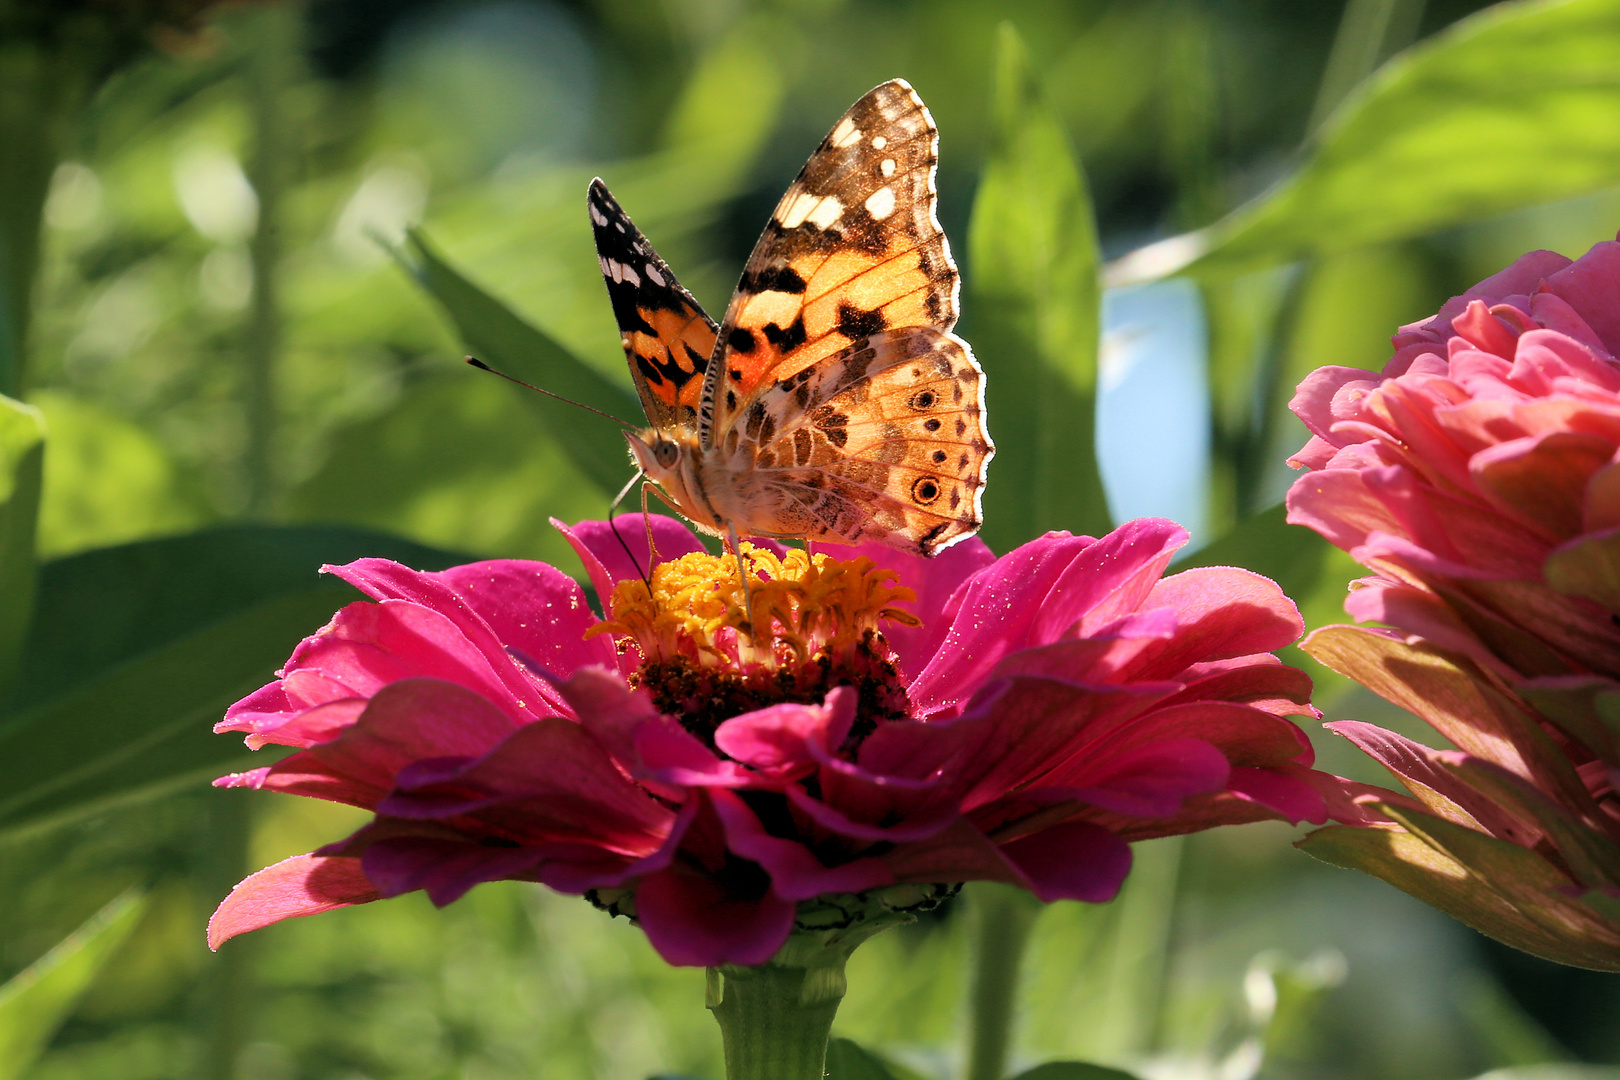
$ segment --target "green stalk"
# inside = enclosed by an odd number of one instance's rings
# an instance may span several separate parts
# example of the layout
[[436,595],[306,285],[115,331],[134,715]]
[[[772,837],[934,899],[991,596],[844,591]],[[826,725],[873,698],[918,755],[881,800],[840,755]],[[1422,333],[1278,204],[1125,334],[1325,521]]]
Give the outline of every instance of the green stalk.
[[834,965],[810,967],[780,965],[774,962],[758,967],[710,968],[708,972],[709,1006],[721,1028],[727,1080],[822,1080],[831,1025],[846,988],[842,954]]
[[969,1012],[969,1040],[965,1080],[1001,1080],[1006,1070],[1012,1041],[1012,1025],[1022,963],[1036,917],[1043,908],[1039,901],[1023,890],[990,882],[970,885],[973,949]]
[[94,26],[63,23],[58,39],[48,41],[20,35],[0,42],[0,195],[0,394],[20,400],[26,387],[26,352],[33,290],[40,259],[42,218],[50,181],[68,143],[73,119],[86,101],[92,84],[89,66],[97,57],[93,41],[79,41],[80,36],[93,36]]
[[252,26],[254,46],[248,64],[248,96],[253,124],[254,144],[246,172],[259,202],[258,226],[248,245],[253,285],[244,346],[245,369],[243,391],[246,419],[246,442],[243,462],[247,512],[252,516],[264,516],[275,496],[274,447],[277,423],[275,371],[283,343],[283,321],[277,272],[282,253],[282,201],[288,186],[292,146],[285,106],[289,85],[293,82],[298,58],[301,10],[288,5],[271,5],[254,14]]

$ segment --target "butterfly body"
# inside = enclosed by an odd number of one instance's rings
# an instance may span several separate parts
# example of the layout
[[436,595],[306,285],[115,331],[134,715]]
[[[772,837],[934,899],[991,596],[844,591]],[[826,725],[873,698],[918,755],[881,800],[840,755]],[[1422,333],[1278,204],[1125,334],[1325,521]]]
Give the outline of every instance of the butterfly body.
[[949,332],[956,319],[958,276],[933,210],[937,138],[927,111],[908,85],[896,79],[869,92],[839,121],[783,197],[751,257],[722,323],[717,326],[678,282],[599,181],[592,184],[589,203],[600,259],[630,367],[651,426],[628,436],[634,462],[678,510],[702,530],[723,536],[802,538],[838,543],[876,542],[927,556],[977,531],[986,468],[994,450],[984,426],[983,376],[966,343]]

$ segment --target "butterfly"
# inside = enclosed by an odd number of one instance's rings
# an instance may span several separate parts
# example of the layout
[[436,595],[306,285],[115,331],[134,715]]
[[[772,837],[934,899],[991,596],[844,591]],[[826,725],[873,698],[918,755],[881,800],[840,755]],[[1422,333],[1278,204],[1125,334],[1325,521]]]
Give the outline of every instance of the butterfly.
[[958,317],[959,276],[936,215],[937,128],[920,98],[904,80],[893,80],[870,90],[842,116],[783,195],[755,247],[718,326],[685,289],[598,178],[589,186],[588,207],[600,263],[631,372],[650,427],[626,433],[635,463],[670,505],[701,530],[731,540],[753,536],[851,544],[872,541],[926,557],[972,535],[982,522],[982,494],[994,448],[985,426],[984,377],[967,343],[950,332]]

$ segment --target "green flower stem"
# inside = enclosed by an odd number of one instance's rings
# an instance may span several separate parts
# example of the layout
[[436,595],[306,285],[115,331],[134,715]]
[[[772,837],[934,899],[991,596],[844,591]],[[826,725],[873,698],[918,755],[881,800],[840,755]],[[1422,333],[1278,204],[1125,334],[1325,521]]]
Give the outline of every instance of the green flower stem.
[[973,944],[973,971],[970,989],[970,1025],[966,1080],[1001,1080],[1005,1071],[1012,1038],[1012,1023],[1022,959],[1041,903],[1027,892],[1010,886],[988,883],[970,885]]
[[753,968],[731,967],[708,969],[708,1004],[721,1028],[727,1080],[822,1080],[831,1025],[845,991],[844,954],[840,950],[834,962],[810,967],[782,965],[776,962]]

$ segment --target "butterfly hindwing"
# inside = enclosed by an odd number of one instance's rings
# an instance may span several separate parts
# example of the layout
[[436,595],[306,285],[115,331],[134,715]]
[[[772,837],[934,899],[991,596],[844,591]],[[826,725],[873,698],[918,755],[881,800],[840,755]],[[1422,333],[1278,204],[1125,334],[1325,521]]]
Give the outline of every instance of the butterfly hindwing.
[[984,424],[982,375],[963,342],[943,331],[924,327],[887,331],[857,340],[840,352],[760,392],[726,442],[733,454],[755,447],[750,469],[758,478],[756,502],[775,511],[758,517],[756,532],[848,543],[874,539],[924,556],[977,529],[981,521],[981,494],[992,449]]
[[713,354],[717,331],[715,323],[681,284],[598,178],[589,186],[588,205],[600,264],[634,382],[650,424],[655,428],[694,427],[706,369]]
[[936,130],[928,111],[908,84],[897,79],[871,90],[842,117],[783,196],[749,260],[722,324],[718,363],[706,377],[700,425],[706,446],[718,444],[759,392],[848,347],[854,341],[890,329],[929,327],[948,332],[957,318],[958,275],[935,213]]

